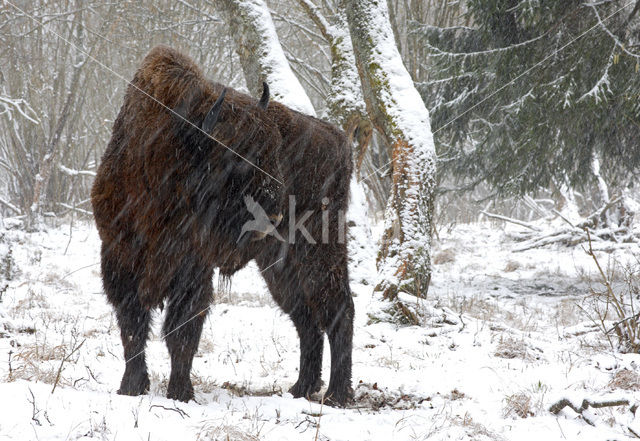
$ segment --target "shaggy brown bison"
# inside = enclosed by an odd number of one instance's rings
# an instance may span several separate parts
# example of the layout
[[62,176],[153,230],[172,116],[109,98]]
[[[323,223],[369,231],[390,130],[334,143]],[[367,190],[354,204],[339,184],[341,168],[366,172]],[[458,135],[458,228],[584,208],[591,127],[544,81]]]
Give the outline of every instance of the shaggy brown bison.
[[[172,362],[167,397],[187,401],[195,396],[189,376],[208,308],[213,299],[212,276],[215,268],[228,277],[254,258],[274,299],[291,318],[299,334],[301,351],[299,378],[289,391],[296,397],[307,397],[320,389],[324,331],[329,337],[331,356],[331,375],[325,398],[332,404],[343,405],[351,398],[351,359],[354,310],[348,280],[344,224],[351,170],[351,153],[343,133],[330,124],[270,101],[267,86],[260,102],[247,95],[207,80],[192,60],[169,47],[156,47],[146,56],[127,91],[91,192],[94,214],[102,242],[101,267],[105,292],[117,315],[126,363],[119,394],[140,395],[150,387],[144,353],[152,308],[167,306],[163,332]],[[265,229],[255,228],[257,213],[280,222]]]

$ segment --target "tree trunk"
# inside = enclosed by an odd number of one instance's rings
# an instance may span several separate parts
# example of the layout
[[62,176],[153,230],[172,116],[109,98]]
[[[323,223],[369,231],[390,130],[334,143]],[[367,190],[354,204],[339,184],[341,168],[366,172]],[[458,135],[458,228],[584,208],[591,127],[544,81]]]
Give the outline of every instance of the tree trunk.
[[435,182],[435,151],[428,112],[403,63],[394,41],[386,0],[356,0],[344,2],[351,37],[367,110],[376,128],[383,133],[392,149],[392,188],[385,214],[385,228],[378,258],[379,280],[375,290],[382,293],[384,298],[397,301],[398,292],[403,291],[421,297],[426,296],[431,276],[431,236]]
[[373,129],[366,110],[348,26],[343,10],[339,10],[336,15],[328,19],[323,16],[319,8],[310,0],[298,0],[298,2],[329,44],[331,56],[331,89],[327,101],[330,119],[341,127],[347,134],[350,140],[356,144],[355,155],[356,175],[359,175],[365,152],[371,140]]
[[367,265],[375,254],[375,246],[370,242],[371,232],[368,211],[368,206],[363,183],[358,181],[364,157],[373,134],[373,128],[367,114],[347,22],[343,11],[339,9],[334,16],[325,18],[320,9],[312,0],[297,0],[307,15],[314,23],[329,45],[331,57],[331,87],[327,100],[329,119],[344,130],[354,148],[355,173],[350,184],[350,203],[347,215],[347,220],[351,226],[348,230],[348,245],[351,264],[350,278],[359,282],[368,281],[368,270]]
[[294,109],[310,115],[316,115],[313,106],[305,91],[291,69],[280,44],[268,7],[263,0],[221,0],[216,3],[226,16],[226,20],[235,43],[237,53],[240,59],[248,89],[255,96],[261,96],[263,80],[269,85],[274,99]]

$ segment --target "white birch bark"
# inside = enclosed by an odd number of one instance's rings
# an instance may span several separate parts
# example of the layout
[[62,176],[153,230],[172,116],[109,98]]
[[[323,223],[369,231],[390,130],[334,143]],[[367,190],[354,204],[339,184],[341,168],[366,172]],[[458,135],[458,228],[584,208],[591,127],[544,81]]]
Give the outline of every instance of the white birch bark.
[[422,297],[426,296],[431,276],[431,236],[435,182],[435,150],[428,112],[405,67],[395,44],[385,0],[352,0],[344,3],[367,109],[374,124],[386,137],[392,148],[393,187],[385,214],[385,229],[378,259],[379,280],[376,289],[389,299],[396,299],[400,290]]
[[319,7],[314,4],[312,0],[298,0],[298,2],[320,31],[329,44],[331,56],[331,90],[327,100],[330,119],[342,128],[356,145],[355,152],[355,164],[356,176],[358,176],[366,150],[371,139],[373,129],[367,114],[358,71],[346,17],[343,9],[339,9],[333,17],[325,18],[322,14]]
[[249,91],[256,96],[260,96],[262,89],[262,82],[265,81],[270,86],[272,97],[276,100],[298,111],[315,116],[315,110],[306,92],[291,69],[280,44],[271,16],[269,9],[264,0],[219,0],[216,4],[225,14],[243,70]]

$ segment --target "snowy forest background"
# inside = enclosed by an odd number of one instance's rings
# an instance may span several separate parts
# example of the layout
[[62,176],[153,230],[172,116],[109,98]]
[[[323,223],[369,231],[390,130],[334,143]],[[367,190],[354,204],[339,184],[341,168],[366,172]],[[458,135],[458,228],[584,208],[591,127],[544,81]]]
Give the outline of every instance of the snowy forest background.
[[[3,222],[0,309],[8,339],[35,350],[35,355],[11,345],[8,365],[2,368],[8,393],[22,394],[28,388],[25,425],[45,424],[44,411],[38,417],[35,392],[41,404],[51,388],[30,390],[31,383],[72,385],[83,351],[100,351],[100,343],[86,343],[73,330],[25,325],[46,310],[66,309],[62,300],[41,300],[48,288],[81,291],[85,282],[100,291],[98,275],[69,282],[36,269],[62,254],[94,261],[97,257],[79,246],[74,255],[73,236],[88,235],[84,246],[99,249],[91,225],[90,188],[128,83],[144,55],[157,44],[168,44],[192,56],[209,78],[259,97],[266,62],[241,49],[275,37],[242,12],[242,5],[269,14],[288,65],[307,97],[284,95],[274,79],[274,98],[291,105],[294,101],[344,129],[353,140],[357,179],[362,191],[357,219],[368,224],[352,234],[362,251],[355,253],[357,294],[368,299],[359,313],[369,336],[355,346],[385,353],[374,356],[381,370],[367,372],[357,395],[367,415],[357,423],[365,426],[375,419],[367,411],[384,412],[382,426],[391,428],[404,418],[392,412],[413,410],[417,419],[390,433],[381,428],[379,439],[424,439],[435,436],[521,439],[541,433],[577,439],[586,436],[640,437],[637,397],[640,388],[639,247],[640,192],[636,184],[640,168],[640,1],[632,0],[385,0],[244,0],[83,1],[10,0],[0,3],[0,213]],[[358,28],[356,19],[366,20],[359,7],[381,12],[396,48],[430,118],[424,157],[436,165],[418,161],[416,186],[425,200],[405,201],[393,173],[413,173],[396,141],[413,141],[379,97],[394,90],[383,85],[397,77],[371,70],[365,82],[353,56],[364,58],[372,27]],[[491,367],[508,378],[517,376],[508,365],[496,365],[474,352],[476,346],[492,345],[491,356],[557,373],[534,373],[511,391],[489,381],[498,394],[474,390],[474,379],[451,384],[438,396],[399,379],[381,393],[376,382],[388,375],[411,379],[413,371],[434,373],[411,358],[425,350],[416,342],[432,340],[426,350],[447,351],[449,364]],[[421,224],[430,244],[415,269],[433,282],[428,295],[423,282],[388,289],[383,261],[395,252],[371,239],[370,227],[379,238],[389,234],[384,222],[400,212],[405,202],[427,212]],[[308,439],[339,439],[347,424],[329,411],[325,427],[316,408],[301,416],[287,416],[288,432],[258,430],[258,413],[213,426],[199,425],[193,432],[202,439],[294,439],[307,419]],[[264,394],[268,383],[280,382],[285,369],[275,367],[260,384],[228,383],[223,388],[231,397]],[[87,362],[97,386],[81,385],[79,389],[113,391],[119,377]],[[238,299],[228,307],[252,305],[265,309],[264,300],[242,297],[253,288],[240,282],[233,290]],[[86,437],[114,438],[113,424],[91,420]],[[95,326],[119,355],[117,332],[108,324]],[[454,409],[448,414],[430,415],[426,404]],[[152,417],[144,428],[160,438],[172,432],[153,431]],[[552,421],[558,413],[569,420],[563,428]],[[82,265],[70,261],[60,272],[74,271]],[[404,325],[414,333],[389,337]],[[214,386],[202,380],[200,393],[210,393]],[[291,338],[289,356],[296,359],[295,339]],[[391,99],[388,103],[401,109],[407,102]],[[393,53],[382,50],[376,54],[393,61]],[[63,391],[64,408],[75,398]],[[49,249],[39,250],[41,240],[51,241]],[[17,379],[28,386],[11,389]],[[109,410],[114,419],[126,411]],[[162,378],[155,378],[156,389],[162,389]],[[229,397],[226,407],[240,406]],[[53,440],[61,432],[46,432]],[[23,310],[33,304],[32,316]],[[377,63],[370,53],[369,67]]]
[[[567,200],[585,213],[608,199],[599,184],[602,177],[610,194],[616,196],[633,187],[639,166],[638,132],[638,26],[636,2],[558,2],[502,0],[468,1],[388,1],[391,25],[403,61],[430,112],[438,156],[438,219],[442,222],[471,222],[491,200],[499,213],[526,219]],[[79,1],[16,2],[31,18],[7,4],[2,5],[0,93],[2,134],[0,139],[3,196],[1,209],[3,216],[29,215],[36,198],[38,209],[47,216],[89,213],[89,188],[127,84],[118,76],[130,79],[143,56],[156,44],[176,46],[192,56],[212,79],[246,91],[246,83],[223,8],[209,1],[91,2]],[[318,115],[341,123],[332,112],[332,33],[339,5],[333,1],[313,2],[300,0],[268,3],[286,58],[309,97]],[[374,215],[383,211],[390,187],[389,147],[375,131],[359,168]],[[35,196],[37,176],[43,176],[45,187]],[[118,75],[90,60],[83,52],[90,54]],[[530,197],[541,200],[542,207],[532,207]],[[368,136],[366,121],[357,136]]]

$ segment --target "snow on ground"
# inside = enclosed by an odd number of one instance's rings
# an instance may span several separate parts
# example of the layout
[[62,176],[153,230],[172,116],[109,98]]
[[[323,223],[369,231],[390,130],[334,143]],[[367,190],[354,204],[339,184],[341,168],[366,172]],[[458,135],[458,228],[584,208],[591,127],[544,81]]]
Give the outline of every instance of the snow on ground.
[[[638,384],[611,381],[620,372],[639,372],[640,354],[616,354],[580,310],[594,272],[592,260],[579,248],[540,249],[512,254],[513,244],[502,230],[482,224],[456,226],[451,232],[441,232],[434,254],[435,268],[429,298],[417,305],[432,315],[425,326],[399,326],[377,320],[375,313],[384,305],[372,295],[361,265],[352,284],[356,307],[353,378],[357,401],[351,409],[332,409],[285,393],[296,380],[299,354],[297,336],[287,317],[276,308],[253,264],[235,276],[230,290],[221,290],[211,310],[194,364],[193,378],[197,402],[183,403],[165,399],[170,360],[159,334],[159,313],[147,354],[152,383],[149,395],[127,398],[116,394],[124,367],[119,334],[112,311],[103,294],[99,274],[99,238],[90,224],[67,226],[40,233],[5,232],[5,243],[11,244],[14,276],[0,295],[0,439],[23,440],[98,439],[119,440],[455,440],[626,439],[632,437],[628,425],[640,432],[640,420],[634,421],[628,405],[588,411],[594,427],[567,407],[556,416],[547,411],[550,405],[564,395],[576,401],[607,394],[639,400]],[[620,250],[601,258],[629,259],[631,251]],[[374,281],[374,262],[364,264]],[[0,264],[0,272],[8,273],[6,257]],[[325,383],[328,371],[328,354],[325,348]]]

